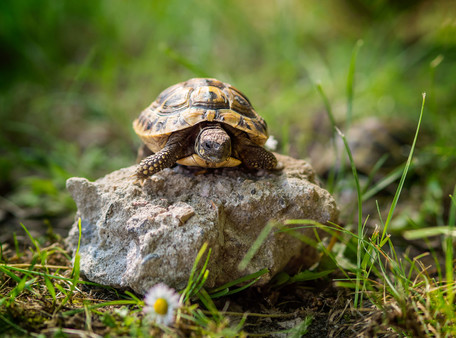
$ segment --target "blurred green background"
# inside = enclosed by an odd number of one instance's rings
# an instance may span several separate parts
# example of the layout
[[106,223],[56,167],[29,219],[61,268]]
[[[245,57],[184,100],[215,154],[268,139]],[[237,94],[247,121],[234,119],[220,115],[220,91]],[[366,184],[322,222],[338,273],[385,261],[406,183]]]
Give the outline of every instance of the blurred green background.
[[456,1],[330,0],[326,1],[268,0],[245,1],[241,0],[95,1],[57,1],[53,0],[31,1],[2,0],[0,4],[0,196],[1,222],[8,222],[8,215],[40,218],[72,214],[74,204],[65,189],[65,179],[74,175],[95,179],[113,170],[134,164],[139,141],[132,131],[131,122],[166,87],[193,77],[214,77],[234,85],[247,95],[257,110],[268,122],[271,134],[279,140],[278,151],[306,158],[311,142],[329,137],[318,128],[319,115],[326,119],[324,103],[315,86],[321,83],[339,123],[346,121],[348,94],[347,81],[353,50],[360,39],[363,43],[357,56],[354,83],[352,121],[368,116],[407,118],[416,124],[421,105],[421,93],[427,93],[424,123],[431,136],[417,151],[431,166],[421,184],[436,196],[434,213],[441,213],[441,199],[446,199],[445,190],[453,191],[454,171],[456,116]]

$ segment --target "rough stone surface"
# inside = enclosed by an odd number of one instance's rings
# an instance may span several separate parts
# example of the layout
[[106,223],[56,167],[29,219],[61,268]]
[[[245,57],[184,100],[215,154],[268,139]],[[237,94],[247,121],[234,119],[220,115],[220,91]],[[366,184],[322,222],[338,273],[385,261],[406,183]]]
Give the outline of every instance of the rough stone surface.
[[[80,252],[81,273],[91,281],[119,288],[130,288],[143,295],[154,283],[163,282],[178,289],[185,287],[195,258],[203,243],[207,242],[212,250],[209,266],[210,274],[206,285],[211,288],[267,267],[271,271],[258,282],[264,284],[275,274],[293,264],[308,266],[317,260],[316,250],[285,233],[275,232],[271,233],[243,272],[237,269],[239,263],[266,224],[272,220],[280,222],[289,219],[310,219],[323,223],[337,220],[338,212],[335,202],[328,192],[318,186],[312,169],[307,162],[276,154],[278,158],[284,165],[284,171],[253,173],[237,168],[228,168],[199,172],[180,166],[157,173],[145,182],[143,186],[134,183],[135,166],[118,170],[94,182],[81,178],[70,178],[67,182],[67,187],[78,207],[76,219],[80,217],[82,226]],[[73,252],[77,246],[78,230],[76,220],[67,240]],[[306,230],[309,235],[312,231]]]

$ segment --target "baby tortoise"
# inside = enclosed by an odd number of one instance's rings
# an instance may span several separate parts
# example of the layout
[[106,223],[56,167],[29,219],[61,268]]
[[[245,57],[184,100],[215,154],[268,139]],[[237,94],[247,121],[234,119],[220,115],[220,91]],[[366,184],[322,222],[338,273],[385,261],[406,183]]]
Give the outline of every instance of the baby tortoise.
[[268,137],[266,122],[256,112],[247,98],[238,90],[232,86],[215,79],[201,78],[194,78],[170,87],[163,91],[153,103],[141,113],[133,123],[134,130],[138,135],[152,154],[141,161],[136,172],[136,177],[141,181],[156,173],[177,163],[188,166],[194,166],[206,168],[233,167],[243,164],[248,168],[255,169],[275,169],[279,163],[273,154],[262,147],[265,143]]

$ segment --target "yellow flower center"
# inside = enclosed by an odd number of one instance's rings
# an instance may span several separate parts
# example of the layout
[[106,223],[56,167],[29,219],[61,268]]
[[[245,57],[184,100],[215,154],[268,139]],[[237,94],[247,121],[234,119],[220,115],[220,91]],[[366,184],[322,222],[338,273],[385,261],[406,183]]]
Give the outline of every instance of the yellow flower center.
[[162,315],[166,315],[168,311],[168,303],[165,299],[161,298],[157,299],[153,306],[156,313]]

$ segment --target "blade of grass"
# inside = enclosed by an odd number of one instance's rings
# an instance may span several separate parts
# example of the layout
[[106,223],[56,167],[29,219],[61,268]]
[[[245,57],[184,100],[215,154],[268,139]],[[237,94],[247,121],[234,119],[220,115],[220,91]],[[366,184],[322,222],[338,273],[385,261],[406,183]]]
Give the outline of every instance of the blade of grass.
[[[6,273],[7,270],[17,271],[18,272],[23,273],[29,276],[34,275],[40,276],[43,277],[47,276],[49,278],[53,279],[57,279],[67,281],[72,281],[75,279],[51,274],[36,271],[32,270],[28,270],[12,266],[4,265],[0,266],[0,270],[1,270]],[[83,284],[91,285],[100,287],[104,287],[109,289],[113,289],[111,287],[107,286],[103,286],[103,285],[88,281],[79,280],[78,283]],[[16,278],[18,278],[17,275]]]
[[28,289],[33,292],[34,291],[30,289],[30,286],[36,282],[38,278],[33,278],[29,280],[28,281],[28,276],[24,276],[21,280],[16,286],[16,287],[12,289],[8,295],[10,299],[10,303],[16,302],[15,301],[16,297],[17,297],[21,294],[24,289]]
[[[135,300],[114,300],[116,301],[111,301],[95,304],[88,306],[87,305],[87,309],[91,310],[100,308],[105,307],[117,306],[122,305],[138,305],[138,302]],[[77,308],[79,309],[75,309],[60,313],[59,314],[59,315],[64,316],[72,316],[72,315],[84,312],[86,310],[83,308]]]
[[210,296],[205,289],[201,289],[198,295],[199,300],[203,303],[206,308],[210,313],[213,318],[218,322],[219,322],[221,317],[217,308],[212,300]]
[[417,229],[410,230],[404,231],[403,236],[405,239],[409,240],[413,240],[426,238],[434,236],[444,235],[451,238],[456,236],[456,231],[450,226],[440,226],[436,227],[433,227]]
[[21,263],[17,264],[0,264],[0,266],[6,266],[14,268],[23,268],[32,267],[36,269],[44,269],[48,272],[49,269],[66,270],[70,270],[71,268],[72,267],[64,266],[49,265],[33,266],[32,264],[26,263]]
[[66,297],[68,293],[67,290],[65,290],[63,286],[62,286],[58,283],[55,284],[55,288],[57,288],[61,293],[63,295]]
[[17,239],[17,236],[15,232],[13,232],[13,238],[14,244],[16,255],[17,257],[21,257],[22,255],[21,250],[19,248],[19,243]]
[[379,255],[379,259],[377,261],[379,266],[382,273],[383,279],[386,283],[385,287],[389,288],[388,289],[388,294],[390,294],[397,300],[401,300],[400,293],[399,295],[398,291],[394,285],[393,282],[389,276],[388,272],[386,270],[382,261]]
[[247,266],[268,236],[272,231],[275,226],[272,222],[269,222],[262,230],[241,261],[238,266],[238,271],[243,271]]
[[312,280],[315,280],[326,276],[335,271],[333,270],[327,270],[315,272],[306,270],[298,273],[290,278],[289,282],[292,283],[296,282],[300,282]]
[[193,285],[189,292],[190,297],[198,293],[198,292],[204,285],[209,275],[209,270],[207,270],[207,268],[212,250],[213,249],[209,248],[204,265],[203,265],[197,278],[194,280]]
[[127,290],[126,292],[125,290],[125,294],[127,295],[137,302],[138,304],[142,302],[139,298],[134,295],[134,294]]
[[28,230],[23,223],[20,223],[21,226],[24,230],[31,241],[36,250],[37,253],[40,254],[40,249],[38,244],[31,234]]
[[193,288],[190,291],[190,297],[191,297],[197,294],[203,287],[209,275],[209,271],[205,269],[204,274],[202,270],[201,275],[202,278],[198,281],[197,281],[193,284]]
[[359,298],[361,271],[361,259],[362,252],[361,252],[363,232],[362,215],[362,194],[358,176],[356,166],[349,146],[346,138],[344,134],[336,127],[336,130],[342,139],[345,147],[346,152],[349,158],[356,187],[357,196],[358,212],[358,230],[357,253],[357,260],[356,281],[354,307],[357,308],[359,304]]
[[[246,289],[255,284],[261,277],[262,276],[259,276],[252,280],[248,283],[242,286],[232,290],[227,289],[229,288],[223,290],[220,292],[215,294],[211,294],[211,298],[217,298],[228,295],[234,294]],[[260,271],[267,270],[268,269],[264,269]]]
[[80,255],[79,253],[82,233],[81,224],[81,218],[79,218],[78,221],[78,243],[74,258],[73,268],[71,274],[70,285],[70,289],[67,293],[65,297],[59,306],[55,311],[55,313],[58,313],[65,304],[70,300],[73,295],[73,293],[79,281],[80,273]]
[[369,174],[367,178],[367,183],[366,181],[365,185],[363,189],[362,188],[363,196],[365,199],[365,194],[370,185],[373,181],[375,176],[379,170],[383,165],[385,163],[389,156],[389,154],[385,154],[380,157],[380,158],[375,164]]
[[269,272],[270,271],[266,268],[263,269],[256,272],[242,277],[235,280],[229,282],[221,286],[216,288],[209,291],[210,294],[215,293],[225,289],[229,289],[231,287],[257,278]]
[[235,328],[235,332],[240,332],[244,326],[245,323],[248,317],[248,314],[246,313],[244,313],[241,319],[238,324],[237,324]]
[[387,233],[388,227],[391,221],[398,201],[409,169],[410,167],[414,151],[420,128],[424,110],[425,99],[426,95],[424,92],[422,95],[422,103],[421,110],[415,135],[403,173],[397,189],[391,206],[384,226],[382,234],[381,241],[382,243]]
[[19,283],[21,280],[22,279],[14,274],[15,273],[10,272],[6,265],[4,266],[0,266],[0,271],[1,271],[7,275],[17,283]]
[[208,244],[206,241],[202,246],[197,255],[194,261],[194,262],[188,281],[186,288],[182,291],[181,297],[181,301],[182,303],[186,303],[192,295],[191,291],[195,286],[195,282],[194,277],[198,267],[200,261],[205,251],[207,250]]
[[316,85],[317,90],[321,97],[325,106],[326,111],[330,121],[332,129],[332,133],[333,137],[335,135],[335,131],[336,123],[334,116],[332,112],[332,108],[328,99],[326,95],[320,82],[317,82]]
[[381,180],[371,188],[367,190],[364,190],[363,195],[363,201],[365,201],[369,199],[379,192],[380,191],[389,186],[394,182],[401,177],[404,168],[405,167],[401,166],[400,167],[392,171],[391,173]]
[[44,279],[45,279],[45,283],[49,293],[51,296],[53,300],[53,303],[55,303],[56,299],[56,294],[55,289],[52,282],[51,281],[49,277],[45,276]]

